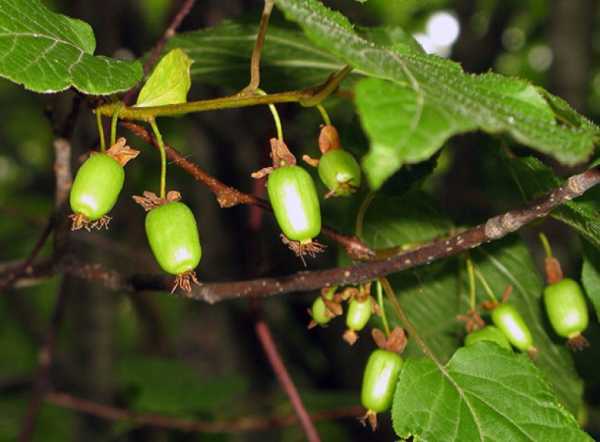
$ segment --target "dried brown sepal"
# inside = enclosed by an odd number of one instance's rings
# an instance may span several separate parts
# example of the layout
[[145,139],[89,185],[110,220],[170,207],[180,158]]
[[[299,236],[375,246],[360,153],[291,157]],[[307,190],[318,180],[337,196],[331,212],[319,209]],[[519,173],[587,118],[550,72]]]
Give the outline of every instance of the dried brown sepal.
[[567,340],[567,345],[571,350],[576,351],[580,351],[590,346],[589,342],[584,336],[579,333],[579,334],[576,335],[571,337]]
[[269,175],[274,169],[287,166],[296,165],[296,159],[287,146],[283,141],[276,138],[270,138],[271,151],[270,154],[272,161],[272,167],[265,167],[251,174],[252,178],[259,179]]
[[342,305],[334,300],[330,300],[326,299],[323,298],[323,301],[326,307],[326,313],[329,318],[333,318],[337,316],[339,316],[343,314],[343,309]]
[[359,288],[358,293],[354,295],[355,299],[360,302],[364,302],[368,299],[370,298],[371,288],[372,283],[371,282],[367,282],[367,283],[360,285]]
[[[481,317],[476,309],[470,309],[466,314],[456,316],[457,320],[465,322],[465,330],[469,333],[480,329],[485,326],[485,322]],[[494,306],[494,307],[498,304],[495,304]],[[489,309],[492,310],[493,308]]]
[[546,257],[544,262],[545,266],[546,280],[549,285],[554,284],[560,282],[563,278],[563,274],[562,269],[560,263],[556,258],[552,257]]
[[176,191],[169,191],[166,196],[166,198],[161,198],[154,193],[149,191],[144,191],[142,196],[132,196],[135,202],[143,207],[145,211],[149,211],[155,208],[168,203],[181,200],[181,194]]
[[365,427],[368,423],[372,431],[376,431],[377,427],[377,413],[371,410],[368,410],[365,415],[359,418],[358,419],[360,423]]
[[338,132],[336,128],[332,125],[324,125],[321,129],[318,142],[321,153],[324,154],[332,150],[341,149],[341,144]]
[[87,230],[88,232],[95,229],[97,230],[108,229],[109,224],[112,218],[107,215],[103,216],[97,220],[91,221],[84,215],[79,213],[68,215],[72,222],[71,227],[71,231],[79,230],[83,228]]
[[303,161],[309,165],[313,167],[318,167],[320,160],[315,158],[310,157],[310,156],[305,154],[305,155],[302,156]]
[[191,292],[191,284],[193,283],[200,286],[200,282],[198,280],[194,271],[190,269],[190,271],[185,272],[176,276],[173,286],[170,293],[174,293],[177,288],[180,288],[187,293]]
[[402,328],[397,326],[392,330],[387,338],[381,330],[376,328],[372,329],[372,337],[375,343],[379,348],[389,351],[397,353],[402,353],[404,350],[408,342],[405,332]]
[[343,333],[343,339],[350,345],[354,345],[355,343],[358,339],[358,335],[354,330],[348,329]]
[[343,301],[347,301],[354,298],[359,292],[359,289],[355,287],[347,287],[340,292],[338,292],[338,294]]
[[[308,330],[310,330],[314,328],[318,325],[317,322],[312,319],[311,319],[308,324],[307,327]],[[310,315],[310,311],[309,309],[309,313]]]
[[358,187],[351,184],[351,179],[344,182],[339,182],[337,187],[335,189],[331,190],[324,195],[324,198],[327,199],[337,196],[339,194],[345,195],[349,193],[354,193],[357,191]]
[[508,302],[508,301],[513,289],[512,285],[508,285],[505,289],[501,297],[502,301],[502,303],[504,303]]
[[499,304],[497,301],[488,300],[481,303],[481,307],[487,311],[491,311],[495,309]]
[[266,167],[250,174],[253,179],[259,179],[263,178],[271,173],[274,169],[273,167]]
[[381,317],[382,315],[382,311],[380,306],[377,302],[373,297],[370,297],[371,302],[372,306],[372,310],[374,314]]
[[288,239],[284,234],[280,234],[282,242],[300,258],[306,267],[306,263],[304,259],[305,256],[308,256],[312,258],[316,257],[317,254],[321,253],[325,250],[326,246],[314,240],[307,242],[301,243],[300,241],[296,241]]
[[132,148],[125,143],[127,143],[125,138],[122,137],[117,140],[115,144],[110,147],[105,153],[110,156],[116,160],[120,165],[124,167],[129,161],[135,158],[139,155],[140,151]]

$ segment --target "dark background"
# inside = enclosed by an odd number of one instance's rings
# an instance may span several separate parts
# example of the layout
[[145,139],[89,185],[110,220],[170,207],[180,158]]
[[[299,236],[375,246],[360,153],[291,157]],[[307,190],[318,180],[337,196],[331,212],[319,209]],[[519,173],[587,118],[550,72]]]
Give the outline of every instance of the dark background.
[[[160,293],[121,294],[70,276],[24,282],[0,298],[0,440],[14,440],[27,404],[39,349],[59,290],[65,292],[67,301],[51,375],[53,387],[101,402],[190,418],[216,419],[292,413],[291,408],[277,383],[254,334],[255,311],[248,301],[232,301],[212,306]],[[354,23],[399,25],[412,32],[421,32],[432,11],[449,10],[457,16],[462,30],[450,56],[471,72],[495,71],[529,79],[565,99],[578,110],[597,122],[600,111],[600,35],[598,2],[589,0],[521,1],[369,0],[365,5],[351,0],[326,1],[327,5],[341,9]],[[38,96],[0,79],[0,267],[28,256],[53,207],[52,128],[45,109],[61,120],[74,95]],[[362,369],[372,345],[366,337],[350,350],[341,340],[342,320],[325,329],[306,331],[306,310],[316,293],[275,297],[264,302],[261,309],[291,374],[310,410],[332,409],[357,403]],[[197,216],[204,253],[197,276],[204,281],[233,280],[252,276],[286,274],[303,267],[278,241],[278,230],[271,216],[247,207],[220,209],[211,193],[177,168],[169,168],[169,188],[179,189]],[[250,193],[265,193],[248,175],[267,164],[267,139],[273,135],[273,123],[266,107],[204,113],[160,122],[166,140],[222,181]],[[494,139],[478,134],[453,138],[442,155],[443,165],[426,184],[457,225],[479,222],[494,213],[519,205],[521,199],[498,178],[490,152]],[[127,167],[127,180],[109,232],[72,234],[70,240],[79,257],[128,272],[159,272],[146,244],[142,210],[127,196],[156,189],[159,169],[157,152],[132,137],[131,144],[142,147],[143,155]],[[47,2],[54,10],[89,22],[96,33],[97,54],[140,57],[154,45],[178,2],[166,0],[55,1]],[[73,440],[80,441],[303,440],[300,428],[231,435],[201,435],[102,421],[45,404],[38,423],[35,441]],[[226,19],[259,22],[261,1],[199,0],[180,30],[193,30],[215,25]],[[314,146],[319,122],[318,113],[292,105],[280,106],[287,142],[300,151]],[[374,436],[351,419],[318,423],[323,440],[394,440],[388,416],[382,416],[380,429]],[[546,230],[559,239],[553,244],[567,271],[577,275],[580,266],[579,246],[571,232],[551,222]],[[82,104],[73,138],[74,162],[97,143],[94,119],[86,103]],[[590,431],[598,431],[598,376],[590,363],[595,354],[589,351],[579,364],[586,381]],[[357,119],[345,109],[332,114],[358,151],[367,149]],[[223,89],[195,84],[190,94],[191,99],[217,96],[234,92],[233,87]],[[324,256],[310,262],[310,268],[336,265],[336,250],[332,245]],[[259,232],[251,231],[251,220],[262,219]],[[552,163],[560,174],[571,172]],[[273,21],[284,22],[276,11]]]

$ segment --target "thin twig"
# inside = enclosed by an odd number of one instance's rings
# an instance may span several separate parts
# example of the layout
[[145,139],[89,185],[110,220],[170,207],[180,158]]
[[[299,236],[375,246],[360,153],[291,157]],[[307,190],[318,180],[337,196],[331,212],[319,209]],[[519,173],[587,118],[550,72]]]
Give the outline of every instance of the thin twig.
[[[158,60],[163,49],[169,39],[173,37],[184,19],[190,12],[194,5],[196,0],[184,0],[180,7],[161,37],[156,43],[151,52],[150,55],[145,62],[143,68],[144,74],[147,75],[152,69]],[[123,102],[127,104],[131,102],[137,90],[137,87],[129,90],[123,98]]]
[[[150,413],[139,413],[129,410],[94,402],[65,393],[54,392],[46,395],[46,401],[57,406],[92,415],[108,420],[127,421],[140,425],[190,432],[217,433],[237,433],[253,431],[262,431],[271,429],[291,426],[297,424],[296,416],[292,414],[285,416],[261,417],[246,417],[238,419],[218,421],[212,421],[190,420]],[[356,417],[365,412],[360,406],[349,406],[343,408],[313,413],[310,418],[317,421]]]
[[251,55],[250,72],[250,81],[247,87],[241,93],[252,93],[256,92],[260,84],[260,64],[262,49],[263,48],[271,13],[274,6],[274,0],[265,0],[255,44]]
[[306,437],[309,442],[319,442],[320,438],[312,421],[310,416],[306,410],[296,387],[288,372],[282,359],[280,356],[275,343],[268,327],[264,320],[258,320],[255,325],[255,330],[264,351],[274,371],[279,382],[289,399],[299,420]]
[[[225,208],[234,206],[240,204],[247,204],[257,206],[268,211],[272,211],[270,204],[265,200],[249,194],[246,194],[232,187],[226,185],[210,175],[197,165],[186,158],[171,146],[165,145],[165,151],[169,159],[175,165],[181,168],[192,176],[198,182],[208,187],[211,192],[215,195],[220,206]],[[325,225],[322,229],[322,233],[345,248],[350,257],[357,259],[364,259],[374,256],[374,253],[361,241],[357,237],[344,235]],[[122,122],[121,125],[125,127],[150,144],[158,148],[158,144],[156,140],[147,129],[137,124],[129,122]]]

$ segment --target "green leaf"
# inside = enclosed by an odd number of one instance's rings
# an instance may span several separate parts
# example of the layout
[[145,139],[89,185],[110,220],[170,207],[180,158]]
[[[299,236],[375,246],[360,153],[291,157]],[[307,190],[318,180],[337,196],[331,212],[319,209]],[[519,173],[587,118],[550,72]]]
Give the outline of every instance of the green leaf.
[[153,358],[134,357],[123,360],[119,368],[119,379],[122,384],[134,386],[136,390],[131,406],[136,410],[158,412],[176,415],[214,412],[230,404],[234,397],[242,394],[246,388],[246,382],[238,376],[227,376],[216,378],[204,379],[190,367],[179,361]]
[[592,441],[590,437],[579,428],[574,418],[562,407],[542,374],[526,356],[513,353],[494,344],[482,342],[471,347],[459,349],[445,366],[426,359],[408,359],[402,368],[395,393],[392,414],[394,430],[399,437],[425,441],[558,441]]
[[[457,63],[411,49],[408,45],[383,46],[359,35],[344,16],[327,8],[317,0],[276,0],[277,4],[290,20],[297,22],[313,42],[366,75],[395,83],[398,87],[391,93],[397,104],[394,112],[383,113],[379,107],[389,105],[388,97],[380,94],[383,101],[372,99],[366,106],[364,95],[358,109],[365,122],[365,128],[375,146],[364,164],[371,186],[377,189],[388,176],[402,164],[427,158],[452,134],[467,130],[480,129],[492,133],[507,132],[521,143],[554,157],[565,164],[573,164],[585,160],[591,153],[599,133],[597,127],[568,107],[565,102],[544,92],[522,80],[487,74],[478,76],[465,74]],[[409,132],[400,139],[393,139],[373,130],[373,120],[378,117],[385,119],[377,125],[399,133],[407,128]],[[392,165],[380,170],[381,165],[390,162],[390,151],[395,155]],[[435,124],[432,115],[443,117],[444,121]],[[369,83],[368,88],[382,87],[383,83]],[[413,140],[417,145],[408,145],[408,140]],[[405,122],[408,115],[410,123]]]
[[142,68],[139,62],[121,61],[101,56],[93,56],[96,44],[92,29],[87,23],[51,12],[40,0],[0,0],[0,75],[33,91],[43,93],[50,93],[64,90],[72,86],[84,93],[95,95],[106,95],[129,89],[142,77]]
[[158,106],[185,103],[187,100],[187,95],[191,86],[190,72],[191,60],[182,49],[177,48],[170,51],[160,60],[144,85],[139,94],[136,106],[139,107]]
[[[569,201],[552,211],[550,216],[570,226],[596,247],[600,247],[600,187],[592,188],[582,196],[573,201]],[[563,180],[555,175],[551,169],[535,158],[531,157],[510,159],[504,157],[504,163],[511,173],[523,197],[527,201],[540,197],[551,190],[563,184]]]
[[584,243],[583,264],[581,276],[581,280],[586,293],[593,305],[596,313],[596,318],[600,321],[600,250],[597,248],[586,242]]

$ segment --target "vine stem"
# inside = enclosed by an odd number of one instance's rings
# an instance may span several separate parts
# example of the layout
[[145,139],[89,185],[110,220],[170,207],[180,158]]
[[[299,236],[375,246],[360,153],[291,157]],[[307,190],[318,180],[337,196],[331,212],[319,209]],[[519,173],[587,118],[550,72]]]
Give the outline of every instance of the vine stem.
[[250,70],[250,81],[247,87],[241,93],[252,93],[258,89],[260,84],[260,63],[262,51],[264,44],[268,27],[269,21],[274,5],[274,0],[264,0],[264,6],[260,21],[257,35],[251,57]]
[[334,92],[342,81],[351,71],[353,67],[345,66],[337,72],[331,75],[323,84],[305,89],[282,92],[264,95],[235,95],[213,99],[194,101],[184,103],[160,106],[146,107],[133,107],[125,106],[122,102],[105,104],[96,108],[95,112],[105,116],[113,116],[118,109],[120,119],[143,121],[148,122],[156,117],[177,116],[189,113],[222,109],[237,108],[260,105],[297,102],[304,106],[314,106]]
[[166,167],[167,169],[166,158],[165,145],[162,136],[154,119],[149,121],[153,131],[156,138],[160,154],[161,171],[160,176],[160,193],[159,195],[161,199],[164,199],[166,195]]
[[322,118],[325,124],[329,126],[332,125],[331,120],[326,110],[323,105],[319,103],[316,106],[317,109],[321,115]]

